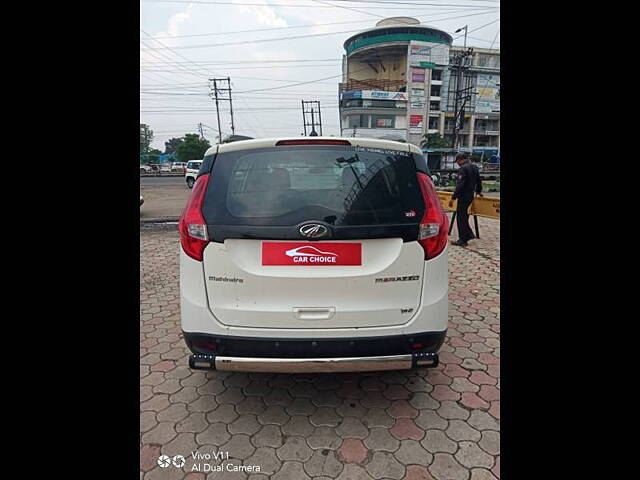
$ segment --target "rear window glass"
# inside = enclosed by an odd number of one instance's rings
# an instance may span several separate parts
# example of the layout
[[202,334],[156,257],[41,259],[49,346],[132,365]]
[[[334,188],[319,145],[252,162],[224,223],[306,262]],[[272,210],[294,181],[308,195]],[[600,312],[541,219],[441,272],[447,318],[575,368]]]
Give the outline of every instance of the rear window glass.
[[418,223],[424,208],[417,180],[414,159],[410,153],[400,151],[346,147],[285,147],[234,152],[217,155],[202,210],[209,224],[234,225],[295,225],[303,221],[320,220],[337,226]]

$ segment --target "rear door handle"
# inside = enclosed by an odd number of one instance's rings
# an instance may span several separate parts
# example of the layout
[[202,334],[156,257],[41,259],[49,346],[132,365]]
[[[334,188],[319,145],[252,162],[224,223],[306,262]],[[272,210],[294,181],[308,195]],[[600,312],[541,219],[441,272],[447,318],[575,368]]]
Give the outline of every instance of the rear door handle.
[[322,320],[329,319],[333,317],[335,313],[335,307],[294,307],[293,310],[294,315],[297,319],[304,320]]

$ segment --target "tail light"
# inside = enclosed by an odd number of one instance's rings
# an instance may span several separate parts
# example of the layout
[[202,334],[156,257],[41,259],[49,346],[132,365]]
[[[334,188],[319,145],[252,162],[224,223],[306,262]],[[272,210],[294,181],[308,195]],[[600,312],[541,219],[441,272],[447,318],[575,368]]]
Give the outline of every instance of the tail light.
[[188,200],[179,222],[179,228],[181,244],[184,251],[189,257],[199,261],[203,261],[203,251],[209,242],[206,222],[203,217],[201,209],[208,183],[210,174],[204,174],[199,177],[193,187],[192,192]]
[[419,241],[425,252],[425,259],[430,259],[435,257],[443,251],[447,243],[449,223],[448,218],[441,205],[431,179],[425,173],[417,173],[418,181],[425,203],[425,212],[420,224],[419,237]]

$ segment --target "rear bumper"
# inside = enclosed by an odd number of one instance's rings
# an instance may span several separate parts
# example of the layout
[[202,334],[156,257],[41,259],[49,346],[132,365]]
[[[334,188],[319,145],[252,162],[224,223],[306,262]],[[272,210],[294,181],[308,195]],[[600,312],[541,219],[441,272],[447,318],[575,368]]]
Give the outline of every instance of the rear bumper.
[[189,357],[189,366],[193,369],[282,373],[311,372],[346,372],[396,370],[418,367],[434,367],[438,365],[438,351],[443,343],[446,331],[417,334],[361,338],[325,339],[303,339],[220,336],[198,333],[183,332],[188,347],[194,354]]
[[415,366],[424,367],[434,367],[438,365],[438,355],[434,353],[426,353],[424,354],[411,354],[392,356],[317,358],[271,358],[233,357],[210,355],[192,355],[189,359],[190,368],[198,370],[212,370],[271,373],[329,373],[397,370],[409,369]]

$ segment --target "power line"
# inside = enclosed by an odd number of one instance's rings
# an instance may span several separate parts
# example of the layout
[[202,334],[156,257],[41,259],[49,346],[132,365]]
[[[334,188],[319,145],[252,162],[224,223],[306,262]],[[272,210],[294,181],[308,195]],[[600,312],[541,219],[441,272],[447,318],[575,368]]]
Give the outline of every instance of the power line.
[[[205,48],[222,46],[226,46],[246,44],[259,43],[277,41],[298,39],[320,37],[324,36],[341,34],[358,32],[362,29],[352,30],[335,32],[331,32],[300,35],[296,36],[280,37],[265,39],[245,40],[241,41],[209,44],[203,44],[180,46],[174,48],[178,49],[184,49]],[[160,48],[155,48],[151,50],[160,50]],[[146,51],[149,49],[141,49],[141,51]]]
[[[327,68],[329,67],[334,68],[341,65],[339,63],[332,63],[330,64],[300,65],[278,65],[256,66],[225,67],[225,71],[228,70],[243,70],[266,69],[283,69],[306,68],[312,68],[316,67],[321,68]],[[146,67],[141,67],[140,71],[145,72],[174,73],[180,71],[175,69],[167,68],[158,69]]]
[[[182,72],[174,69],[173,73],[202,77],[209,67],[204,66],[214,65],[225,69],[260,68],[322,67],[332,66],[317,64],[323,61],[330,61],[339,62],[341,59],[308,59],[286,60],[277,59],[269,60],[251,60],[247,61],[231,60],[220,60],[209,62],[195,62],[186,58],[147,33],[143,32],[153,41],[171,51],[175,56],[187,60],[183,61],[170,58],[165,55],[158,57],[150,53],[158,61],[148,61],[148,66],[153,64],[171,66],[177,69],[183,66]],[[153,101],[162,101],[164,96],[168,100],[195,102],[190,105],[179,105],[167,106],[152,104],[148,107],[143,107],[140,113],[155,115],[161,114],[172,115],[186,115],[193,114],[199,111],[210,112],[204,105],[202,109],[198,109],[199,103],[207,93],[197,93],[206,86],[202,83],[167,83],[168,78],[148,69],[143,68],[141,75],[152,75],[162,77],[163,81],[161,85],[141,85],[141,94],[148,95],[155,98],[147,99]],[[335,99],[335,93],[315,93],[307,92],[279,91],[280,89],[298,86],[328,84],[337,85],[333,82],[325,82],[325,80],[341,77],[342,73],[338,75],[306,81],[294,81],[290,84],[273,87],[242,91],[237,97],[246,108],[235,109],[234,112],[249,113],[249,118],[255,118],[250,112],[257,114],[276,112],[296,111],[299,107],[286,107],[292,98],[287,96],[312,95],[317,97],[324,96]],[[290,82],[290,79],[284,80],[272,78],[246,77],[239,77],[260,80],[278,82]],[[468,32],[477,31],[495,23],[500,19],[495,19]],[[491,44],[490,49],[495,44],[499,34],[499,29],[492,41],[476,39]],[[274,105],[261,107],[257,106],[257,102],[266,102]],[[245,98],[249,100],[256,108],[252,108],[247,105]],[[324,108],[337,109],[337,105],[329,105]],[[171,70],[157,70],[161,73],[172,73]],[[153,46],[150,50],[165,50]],[[259,130],[255,126],[250,125],[253,131]],[[237,67],[237,65],[251,65],[253,66]],[[180,91],[175,91],[178,87]],[[265,40],[256,40],[260,42]],[[140,49],[144,51],[149,49]],[[443,21],[447,19],[439,19]]]
[[[182,59],[188,62],[198,68],[198,70],[202,71],[202,67],[188,58],[178,52],[175,52],[174,48],[169,47],[159,40],[155,39],[154,40],[166,49],[170,50],[173,54]],[[150,34],[146,32],[142,29],[139,30],[149,37],[153,38]],[[206,74],[207,78],[210,75],[208,71]],[[197,73],[195,75],[199,76],[203,73]],[[191,70],[195,72],[192,68]]]
[[[141,43],[152,48],[144,49],[140,48],[140,51],[148,52],[152,54],[155,58],[166,59],[170,59],[165,52],[158,52],[159,49],[152,47],[146,42],[142,39],[139,39]],[[182,70],[186,71],[186,73],[191,75],[200,76],[200,74],[196,74],[191,70],[183,66],[179,66]],[[148,36],[150,40],[153,39],[149,34],[141,30],[141,32]],[[178,54],[165,46],[163,49],[167,49],[171,51],[174,55],[178,55]],[[159,43],[164,46],[160,41],[156,41]]]
[[[262,60],[219,60],[211,62],[198,62],[199,65],[219,65],[242,64],[250,64],[273,63],[288,63],[311,62],[342,61],[342,58],[332,58],[330,59],[284,59]],[[186,62],[176,62],[173,61],[169,62],[144,62],[147,63],[158,63],[163,64],[184,63]],[[192,63],[191,61],[188,63]]]
[[[277,79],[273,78],[257,77],[253,76],[249,77],[243,76],[234,76],[234,78],[244,79],[255,80],[269,81],[276,82],[292,82],[303,81],[305,80],[287,79]],[[324,82],[325,83],[329,83],[334,84],[333,82]],[[323,82],[318,82],[318,83],[322,83]]]
[[285,85],[274,87],[258,89],[241,91],[237,93],[247,93],[278,89],[287,88],[294,86],[309,84],[333,78],[341,77],[343,73],[336,75],[308,81],[289,84],[290,85]]
[[[227,35],[245,33],[253,33],[265,31],[271,31],[286,30],[302,28],[310,28],[326,26],[365,23],[371,22],[368,20],[358,20],[339,22],[335,22],[316,24],[294,25],[289,25],[281,27],[275,27],[222,32],[213,32],[197,34],[171,35],[159,36],[153,37],[157,39],[173,39],[198,37]],[[461,12],[460,10],[446,9],[441,11],[441,13],[433,13],[430,11],[428,15],[430,18],[434,16],[445,15],[451,13]],[[486,9],[486,7],[472,8],[478,11]],[[419,15],[423,17],[427,15]],[[472,11],[471,9],[467,11]]]
[[[260,131],[262,132],[263,136],[265,135],[261,122],[258,122],[259,128],[256,128],[253,123],[253,119],[251,115],[250,114],[247,120],[245,120],[251,129],[257,132]],[[249,106],[246,102],[242,96],[236,97],[240,99],[240,101],[245,107],[249,108]],[[239,118],[244,119],[243,115],[238,114]],[[231,83],[233,88],[236,88],[232,81]]]
[[[500,21],[500,18],[498,18],[488,23],[474,29],[468,31],[470,32],[474,32],[484,28],[495,23]],[[453,40],[455,40],[462,37],[464,35],[460,35],[458,36],[453,38]]]
[[351,11],[371,16],[379,18],[384,18],[386,17],[380,15],[368,12],[350,7],[340,5],[336,5],[331,3],[320,0],[312,0],[312,1],[326,5],[332,6],[333,7],[342,8]]
[[[173,47],[172,50],[181,49],[209,48],[213,47],[237,45],[278,41],[287,40],[292,40],[306,38],[313,38],[333,35],[359,32],[363,31],[360,29],[353,30],[334,32],[329,32],[291,36],[267,38],[268,39],[243,40],[239,41],[218,43],[206,44],[186,45]],[[452,17],[438,20],[431,22],[433,23],[472,16],[494,14],[497,12],[480,12],[482,13],[477,13]],[[164,48],[154,48],[150,50],[161,50]],[[150,49],[141,49],[141,51],[147,51]]]
[[492,48],[500,32],[500,29],[498,29],[492,43],[491,44],[489,48],[490,49]]
[[[317,6],[306,4],[259,3],[245,2],[211,1],[193,0],[141,0],[141,3],[164,3],[187,4],[210,5],[227,5],[273,7],[302,8],[333,8],[326,6]],[[333,0],[342,3],[371,4],[383,4],[394,5],[393,7],[366,7],[370,9],[376,9],[387,10],[392,9],[396,10],[401,9],[406,9],[425,6],[447,7],[466,8],[477,8],[476,6],[467,4],[446,4],[438,3],[385,1],[367,0]],[[498,1],[482,0],[469,0],[472,1],[481,1],[484,3],[499,3]],[[487,5],[483,7],[494,9],[498,9],[501,7]],[[407,5],[405,7],[395,5]]]

